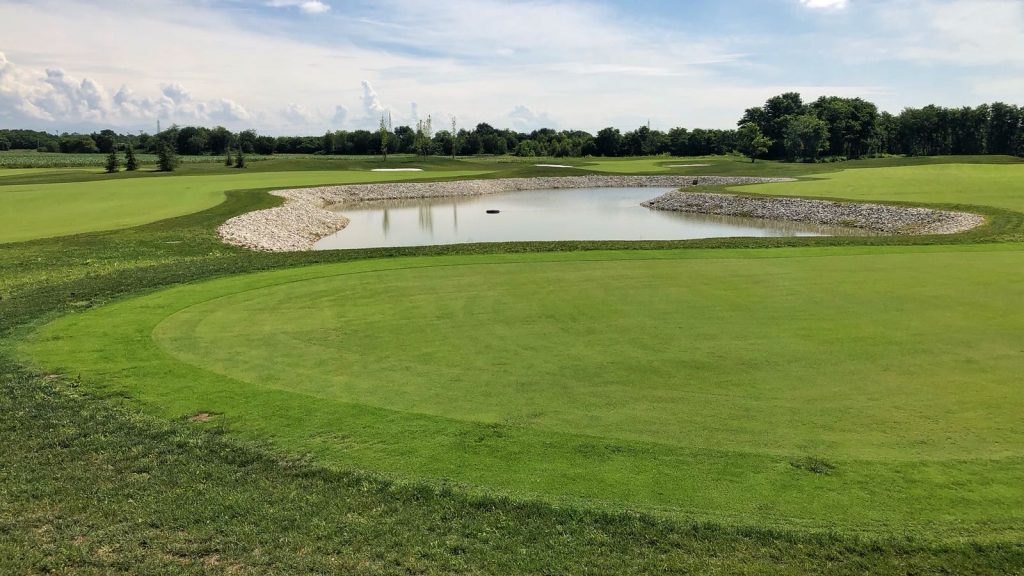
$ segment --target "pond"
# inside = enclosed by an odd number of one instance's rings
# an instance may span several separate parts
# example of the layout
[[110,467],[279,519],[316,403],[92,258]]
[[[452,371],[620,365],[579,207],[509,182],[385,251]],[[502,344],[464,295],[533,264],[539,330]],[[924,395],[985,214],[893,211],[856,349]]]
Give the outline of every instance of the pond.
[[583,188],[571,189],[524,191],[478,196],[360,202],[332,207],[351,219],[346,228],[319,241],[315,249],[342,249],[486,242],[577,240],[665,240],[751,236],[819,236],[857,233],[848,229],[793,222],[651,210],[640,205],[644,201],[657,197],[672,188]]

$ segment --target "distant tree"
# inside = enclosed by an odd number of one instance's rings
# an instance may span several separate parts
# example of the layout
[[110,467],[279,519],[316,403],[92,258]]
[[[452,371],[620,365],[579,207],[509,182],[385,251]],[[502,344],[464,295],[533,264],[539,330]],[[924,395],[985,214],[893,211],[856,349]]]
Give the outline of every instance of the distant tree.
[[804,114],[790,118],[784,134],[786,151],[790,160],[816,161],[819,153],[827,148],[828,142],[828,127],[826,123],[812,114]]
[[117,173],[119,170],[119,159],[116,150],[111,149],[108,155],[105,168],[107,173]]
[[211,154],[216,155],[224,154],[229,151],[233,139],[233,135],[229,130],[222,126],[217,126],[209,132],[207,144],[210,150]]
[[234,162],[231,152],[230,148],[225,150],[225,159],[224,164],[227,168],[233,166]]
[[390,111],[381,114],[378,133],[379,148],[385,162],[387,159],[389,148],[389,138],[392,128]]
[[327,131],[322,138],[321,151],[325,154],[329,155],[334,154],[335,144],[335,136],[333,132]]
[[878,111],[876,105],[858,98],[845,98],[834,96],[823,96],[809,106],[809,110],[826,123],[829,131],[829,139],[827,153],[834,156],[843,156],[856,159],[868,152],[878,117]]
[[6,151],[11,149],[11,142],[6,137],[0,136],[0,151]]
[[187,126],[179,129],[176,139],[175,146],[178,153],[185,155],[200,155],[205,153],[209,148],[208,144],[210,132],[206,127],[200,127]]
[[451,123],[451,130],[450,134],[451,138],[451,158],[454,160],[456,157],[458,145],[458,133],[456,129],[457,120],[456,116],[452,115],[450,119]]
[[255,150],[254,146],[258,137],[255,130],[250,129],[240,132],[237,136],[237,146],[245,153],[253,153]]
[[[263,155],[271,155],[276,151],[278,139],[268,136],[259,136],[252,141],[251,145],[247,147],[240,142],[238,148],[240,152],[254,152]],[[297,149],[302,140],[298,138],[296,147]],[[316,147],[321,145],[317,142]],[[299,150],[292,150],[296,152]]]
[[766,154],[772,142],[764,135],[756,124],[748,123],[741,126],[737,132],[737,149],[743,154],[751,159],[752,163],[755,162],[757,157]]
[[59,151],[63,153],[97,153],[99,150],[94,140],[89,135],[65,135],[60,138],[59,145]]
[[91,136],[98,150],[103,153],[108,153],[116,148],[116,141],[117,135],[113,130],[105,129],[100,132]]
[[768,99],[763,106],[747,109],[737,125],[752,123],[758,126],[766,137],[773,141],[768,154],[769,158],[777,159],[785,156],[786,152],[784,144],[785,135],[790,119],[796,116],[804,114],[806,109],[799,93],[789,92]]
[[128,143],[125,148],[125,166],[127,171],[135,171],[138,169],[139,165],[137,158],[134,151],[134,148],[131,143]]
[[170,172],[176,169],[179,163],[179,159],[172,145],[167,140],[159,140],[157,144],[158,168],[159,171]]
[[432,118],[428,115],[427,119],[417,121],[417,125],[415,137],[415,146],[417,154],[427,156],[431,153],[432,143]]
[[235,168],[242,169],[246,168],[245,164],[244,153],[241,148],[239,148],[236,156],[235,163]]
[[622,145],[622,136],[619,130],[613,127],[607,127],[598,132],[594,142],[596,147],[596,151],[598,155],[608,157],[613,157],[621,155]]
[[1024,129],[1024,112],[1016,106],[1000,102],[990,104],[990,114],[987,132],[987,152],[991,154],[1015,154],[1024,139],[1024,135],[1021,134]]

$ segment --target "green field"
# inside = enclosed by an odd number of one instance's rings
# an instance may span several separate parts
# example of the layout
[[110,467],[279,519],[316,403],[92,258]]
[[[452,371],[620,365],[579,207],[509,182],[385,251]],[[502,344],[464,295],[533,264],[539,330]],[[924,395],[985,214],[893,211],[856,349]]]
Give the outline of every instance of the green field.
[[241,189],[277,188],[432,178],[445,178],[477,176],[485,173],[476,171],[435,171],[420,173],[386,173],[363,171],[313,171],[298,172],[238,172],[224,175],[177,177],[170,175],[155,175],[145,178],[45,184],[14,184],[0,187],[0,200],[7,209],[0,213],[0,242],[14,242],[79,233],[124,228],[195,212],[214,206],[224,201],[224,191]]
[[[991,249],[846,255],[836,250],[746,254],[732,252],[523,257],[459,257],[337,265],[245,276],[167,291],[63,319],[46,327],[25,350],[48,368],[73,370],[87,380],[106,383],[174,418],[207,412],[252,438],[273,438],[289,451],[317,453],[329,466],[375,469],[408,478],[443,479],[513,494],[626,506],[730,524],[919,534],[924,537],[1020,538],[1024,517],[1024,430],[1015,429],[1024,397],[1019,381],[1024,365],[1020,344],[1024,317],[1007,313],[1007,302],[1024,302],[1024,250]],[[827,470],[807,470],[816,461]]]
[[[227,217],[272,203],[263,189],[312,183],[325,174],[354,179],[371,175],[359,160],[335,161],[333,172],[319,159],[272,159],[241,175],[197,163],[174,176],[134,175],[115,182],[91,173],[19,173],[0,186],[0,203],[18,186],[47,191],[113,188],[121,199],[131,185],[180,190],[200,181],[212,192],[205,205],[168,192],[177,218],[93,234],[0,244],[0,412],[0,441],[10,448],[0,456],[0,572],[121,573],[479,573],[1024,574],[1024,430],[1022,426],[1024,353],[1024,163],[1009,158],[881,159],[827,166],[748,162],[725,157],[717,166],[676,171],[809,176],[798,182],[734,188],[738,192],[976,207],[991,223],[969,234],[932,238],[792,238],[683,241],[503,244],[262,255],[220,245],[214,230]],[[522,162],[430,160],[424,178],[545,174]],[[695,159],[595,160],[577,170],[654,173]]]

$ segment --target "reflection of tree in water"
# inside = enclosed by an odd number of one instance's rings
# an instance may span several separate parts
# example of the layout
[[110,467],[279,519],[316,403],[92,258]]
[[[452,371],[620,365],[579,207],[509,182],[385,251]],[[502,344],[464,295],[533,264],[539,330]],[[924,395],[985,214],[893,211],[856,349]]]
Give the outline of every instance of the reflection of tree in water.
[[428,231],[432,233],[433,231],[432,207],[429,205],[420,205],[418,208],[418,213],[420,229]]
[[453,208],[453,217],[454,231],[457,235],[458,231],[458,215],[457,208],[458,204],[454,202],[452,206]]
[[390,227],[389,211],[387,207],[383,207],[383,215],[382,226],[385,238],[386,236],[387,238]]

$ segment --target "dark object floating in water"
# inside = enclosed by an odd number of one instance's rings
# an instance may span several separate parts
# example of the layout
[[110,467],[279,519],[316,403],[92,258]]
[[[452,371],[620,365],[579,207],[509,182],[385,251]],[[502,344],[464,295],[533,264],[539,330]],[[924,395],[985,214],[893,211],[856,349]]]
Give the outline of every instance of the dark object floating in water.
[[500,210],[496,209],[487,209],[486,212],[488,214],[496,214],[500,213]]

